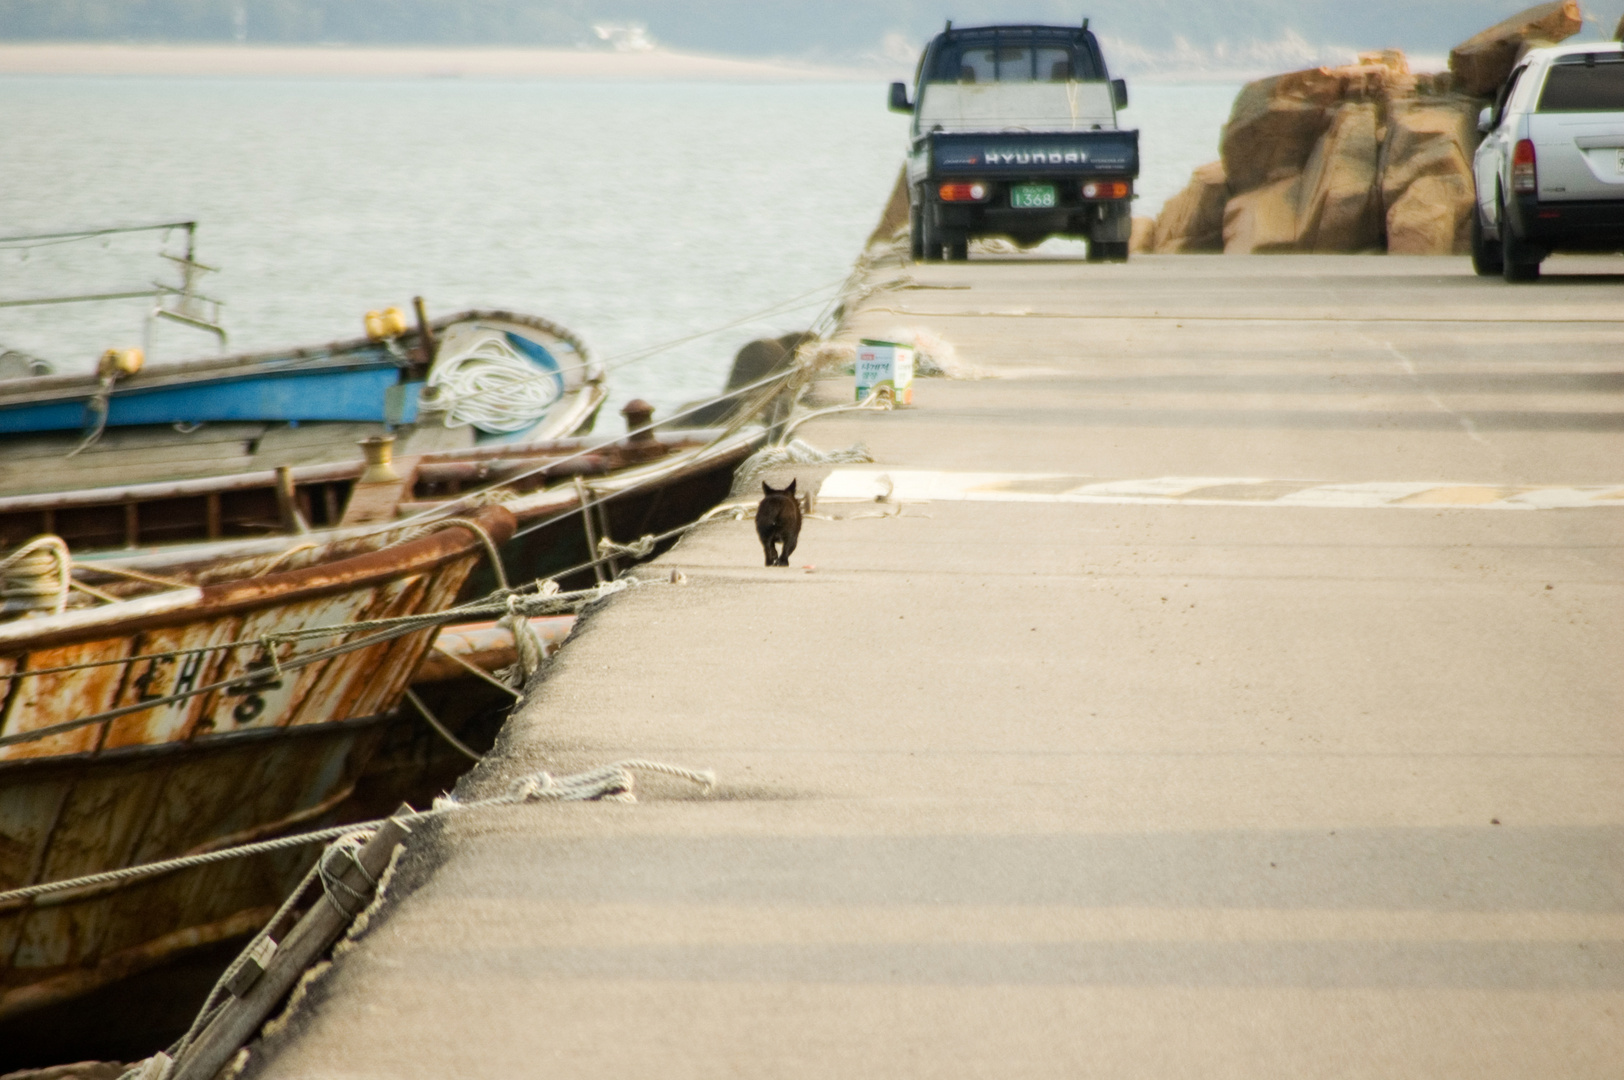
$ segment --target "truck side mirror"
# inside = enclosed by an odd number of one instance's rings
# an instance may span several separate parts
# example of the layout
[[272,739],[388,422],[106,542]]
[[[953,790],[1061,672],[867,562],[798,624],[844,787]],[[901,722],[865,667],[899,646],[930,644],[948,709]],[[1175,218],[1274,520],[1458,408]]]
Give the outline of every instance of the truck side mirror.
[[899,82],[894,82],[890,84],[889,101],[889,109],[894,112],[911,114],[914,110],[914,106],[908,99],[908,92],[906,84]]
[[1127,108],[1129,104],[1129,98],[1127,86],[1125,79],[1118,78],[1111,81],[1111,85],[1115,107],[1119,109]]
[[1477,121],[1477,131],[1485,135],[1493,130],[1493,108],[1490,106],[1485,106],[1480,112]]

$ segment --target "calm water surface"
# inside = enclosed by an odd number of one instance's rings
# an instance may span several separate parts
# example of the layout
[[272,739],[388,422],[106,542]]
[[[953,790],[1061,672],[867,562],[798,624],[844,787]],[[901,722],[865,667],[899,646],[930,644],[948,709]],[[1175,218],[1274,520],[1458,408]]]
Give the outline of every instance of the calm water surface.
[[[580,334],[607,360],[720,326],[804,294],[815,294],[778,312],[616,370],[610,409],[634,395],[665,409],[716,392],[740,343],[806,326],[820,312],[873,226],[901,161],[907,120],[884,110],[884,87],[858,84],[763,85],[653,83],[0,78],[0,235],[195,218],[201,222],[198,258],[221,269],[205,287],[223,302],[233,349],[271,348],[356,335],[364,311],[424,296],[435,315],[469,307],[506,307],[552,318]],[[1137,213],[1150,214],[1216,151],[1217,134],[1237,87],[1136,85],[1124,122],[1142,128],[1143,172]],[[135,289],[169,274],[157,235],[24,249],[0,247],[0,298]],[[89,368],[104,347],[140,342],[144,304],[131,302],[0,311],[0,344],[51,360],[61,372]],[[153,360],[175,360],[209,354],[210,339],[176,327],[160,332]]]

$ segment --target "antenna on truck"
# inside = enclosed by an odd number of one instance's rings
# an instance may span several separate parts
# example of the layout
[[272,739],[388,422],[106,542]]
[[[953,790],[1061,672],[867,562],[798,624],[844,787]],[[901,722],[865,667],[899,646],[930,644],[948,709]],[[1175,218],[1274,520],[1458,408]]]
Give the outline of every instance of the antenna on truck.
[[945,26],[944,31],[945,32],[951,31],[952,27],[952,20],[948,19]]
[[1085,16],[1082,21],[1081,29],[1086,32],[1089,28],[1090,21],[1089,17]]

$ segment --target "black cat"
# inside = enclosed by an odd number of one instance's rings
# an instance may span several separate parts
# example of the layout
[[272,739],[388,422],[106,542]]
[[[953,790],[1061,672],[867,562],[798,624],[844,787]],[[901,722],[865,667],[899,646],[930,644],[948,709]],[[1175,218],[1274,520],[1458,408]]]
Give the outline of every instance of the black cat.
[[[758,506],[755,519],[757,532],[763,546],[767,566],[789,566],[788,559],[797,544],[802,518],[801,509],[796,494],[796,481],[792,480],[786,488],[777,491],[763,481],[764,497]],[[775,545],[781,545],[781,551],[775,553]]]

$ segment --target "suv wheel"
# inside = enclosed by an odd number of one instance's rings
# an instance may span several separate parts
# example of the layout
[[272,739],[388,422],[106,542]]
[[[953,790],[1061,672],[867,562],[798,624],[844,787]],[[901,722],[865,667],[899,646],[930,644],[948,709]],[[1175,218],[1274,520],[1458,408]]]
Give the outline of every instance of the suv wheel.
[[1503,278],[1508,282],[1526,282],[1538,279],[1543,256],[1519,237],[1506,214],[1502,203],[1500,208],[1502,272]]
[[1486,237],[1480,211],[1475,202],[1471,211],[1471,255],[1474,272],[1479,276],[1497,276],[1503,273],[1503,254],[1501,244],[1498,240],[1490,240]]

